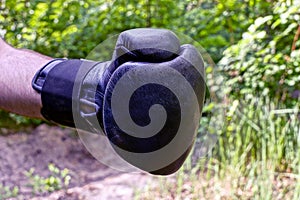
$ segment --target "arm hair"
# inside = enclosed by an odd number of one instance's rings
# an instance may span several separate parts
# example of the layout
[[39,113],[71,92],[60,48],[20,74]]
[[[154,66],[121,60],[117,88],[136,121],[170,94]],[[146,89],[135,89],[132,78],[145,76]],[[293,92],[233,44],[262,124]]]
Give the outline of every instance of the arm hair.
[[6,43],[0,37],[0,108],[14,113],[30,117],[39,118],[43,118],[40,112],[42,106],[41,99],[40,95],[31,87],[31,82],[34,75],[37,71],[52,59],[52,58],[43,55],[33,51],[24,49],[18,49],[14,48]]

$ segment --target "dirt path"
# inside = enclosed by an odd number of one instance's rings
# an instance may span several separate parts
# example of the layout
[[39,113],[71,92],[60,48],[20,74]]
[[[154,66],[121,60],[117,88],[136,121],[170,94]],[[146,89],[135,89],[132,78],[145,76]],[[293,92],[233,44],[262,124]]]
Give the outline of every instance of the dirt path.
[[[132,199],[135,190],[144,187],[153,178],[148,175],[140,173],[123,173],[107,167],[100,163],[91,156],[83,146],[73,130],[50,126],[44,124],[36,128],[31,134],[23,133],[18,133],[6,136],[0,136],[0,181],[3,185],[11,187],[16,186],[20,188],[18,199],[86,199],[90,200],[97,199],[108,199],[112,200],[117,199]],[[48,163],[53,163],[60,169],[68,168],[72,178],[68,189],[42,195],[38,196],[33,196],[32,191],[28,186],[28,179],[23,172],[30,170],[30,168],[35,168],[35,173],[45,177],[49,176]]]

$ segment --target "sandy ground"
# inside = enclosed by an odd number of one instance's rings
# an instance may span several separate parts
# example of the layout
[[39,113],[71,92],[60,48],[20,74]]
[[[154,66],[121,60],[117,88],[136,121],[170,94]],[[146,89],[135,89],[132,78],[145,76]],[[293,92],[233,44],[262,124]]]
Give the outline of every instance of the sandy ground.
[[[33,130],[30,134],[22,132],[17,133],[6,136],[0,136],[0,184],[11,187],[16,186],[20,187],[19,196],[15,199],[32,199],[36,200],[41,199],[72,199],[103,200],[108,199],[113,200],[132,199],[136,190],[139,190],[147,184],[153,183],[153,177],[142,173],[128,173],[120,172],[105,166],[93,158],[81,143],[73,130],[60,128],[61,127],[50,126],[43,124]],[[38,195],[33,195],[31,189],[28,185],[28,179],[23,172],[30,170],[30,168],[35,168],[35,173],[45,177],[49,176],[48,163],[53,163],[60,169],[68,168],[70,170],[71,180],[70,184],[67,189]]]

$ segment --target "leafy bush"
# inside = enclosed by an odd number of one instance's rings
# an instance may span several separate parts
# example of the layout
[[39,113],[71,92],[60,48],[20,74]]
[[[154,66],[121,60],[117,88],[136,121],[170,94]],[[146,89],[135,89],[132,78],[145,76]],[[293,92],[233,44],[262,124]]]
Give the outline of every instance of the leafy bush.
[[222,57],[222,54],[225,49],[240,40],[242,35],[247,29],[249,25],[253,23],[254,19],[260,16],[264,16],[270,14],[273,3],[272,1],[258,0],[229,0],[225,1],[221,0],[222,1],[191,1],[185,4],[184,5],[186,11],[183,13],[183,17],[179,21],[178,30],[192,37],[202,45],[212,57],[215,62],[219,61]]
[[300,5],[294,4],[291,5],[291,1],[281,1],[274,6],[272,15],[257,18],[255,21],[243,35],[243,39],[236,44],[230,47],[225,51],[224,56],[220,62],[219,66],[224,70],[228,80],[226,84],[230,90],[230,95],[234,98],[240,98],[245,95],[248,99],[261,95],[276,99],[287,103],[287,105],[295,105],[298,101],[300,86],[300,41],[298,40],[300,33]]
[[48,2],[40,1],[30,1],[16,0],[14,1],[4,1],[0,13],[0,20],[4,22],[0,24],[0,35],[4,35],[5,39],[14,46],[18,47],[31,49],[53,57],[85,58],[90,51],[98,44],[110,36],[125,30],[140,27],[170,27],[172,20],[179,17],[176,2],[171,0],[149,1],[144,0],[142,1],[133,0],[129,1],[122,0],[118,1],[106,1],[102,0],[98,1],[90,0],[85,1],[65,0],[52,1]]
[[4,36],[7,41],[16,47],[27,48],[55,57],[62,57],[83,58],[98,44],[110,36],[120,32],[124,30],[141,27],[160,27],[180,31],[192,37],[202,45],[212,56],[216,61],[220,59],[224,49],[231,44],[240,39],[242,34],[255,18],[268,13],[272,4],[268,1],[258,0],[200,1],[188,0],[182,1],[164,0],[154,1],[142,0],[96,1],[90,0],[84,1],[66,0],[60,0],[47,2],[35,0],[31,1],[16,0],[2,2],[0,13],[0,19],[3,23],[0,24],[0,35]]

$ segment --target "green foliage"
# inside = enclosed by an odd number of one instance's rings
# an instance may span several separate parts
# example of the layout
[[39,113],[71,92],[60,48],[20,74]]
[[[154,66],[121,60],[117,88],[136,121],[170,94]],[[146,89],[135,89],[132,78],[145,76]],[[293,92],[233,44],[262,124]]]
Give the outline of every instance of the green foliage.
[[247,30],[248,26],[253,23],[254,19],[260,16],[263,16],[271,12],[272,2],[261,0],[227,0],[215,1],[211,1],[187,1],[184,3],[183,16],[179,21],[178,31],[179,30],[192,37],[200,43],[208,52],[212,57],[215,62],[221,59],[223,51],[228,47],[238,41],[241,37],[243,32]]
[[300,5],[290,5],[290,1],[281,1],[274,6],[272,15],[257,18],[255,21],[243,35],[243,39],[226,50],[223,58],[220,62],[220,66],[224,70],[228,80],[226,84],[230,90],[230,95],[235,98],[239,98],[245,95],[249,99],[259,95],[268,96],[285,102],[289,105],[295,105],[298,100],[291,98],[293,93],[300,89],[299,83],[300,79],[299,73],[300,71],[300,42],[295,40],[300,33],[300,12],[299,14]]
[[11,113],[5,112],[7,111],[0,110],[0,125],[1,129],[0,130],[0,134],[5,134],[8,132],[10,132],[6,130],[10,130],[17,131],[26,128],[33,127],[41,123],[42,121],[42,120],[25,117]]
[[19,188],[16,186],[15,186],[11,188],[7,186],[5,186],[1,184],[0,185],[0,200],[1,200],[17,197],[19,193]]
[[6,40],[13,45],[17,47],[27,48],[55,57],[61,57],[84,58],[92,48],[110,36],[125,30],[140,27],[161,27],[179,31],[184,33],[192,37],[200,43],[213,57],[215,61],[219,60],[224,48],[241,38],[242,34],[255,17],[268,13],[271,3],[259,0],[199,1],[187,0],[183,1],[163,0],[156,1],[150,0],[145,0],[95,1],[91,0],[83,1],[68,0],[46,1],[39,0],[31,1],[15,0],[13,1],[2,1],[0,13],[0,34],[5,36]]
[[32,189],[33,194],[37,194],[41,193],[50,192],[63,189],[68,187],[70,183],[71,177],[69,174],[69,170],[65,169],[61,170],[53,164],[49,164],[48,167],[50,174],[49,176],[44,178],[39,175],[34,173],[34,168],[32,168],[28,171],[25,172],[25,175],[28,177],[29,181],[29,185]]
[[64,0],[52,1],[34,1],[26,2],[22,0],[4,1],[3,9],[0,13],[0,19],[4,22],[0,24],[0,28],[4,31],[6,40],[13,45],[19,47],[28,48],[55,57],[61,57],[84,58],[92,48],[110,36],[125,30],[140,27],[163,27],[178,17],[176,3],[176,1],[167,0],[155,1],[146,0],[142,1],[133,0],[129,1],[122,0],[118,1],[103,1],[105,0],[95,1],[91,0],[85,1]]

